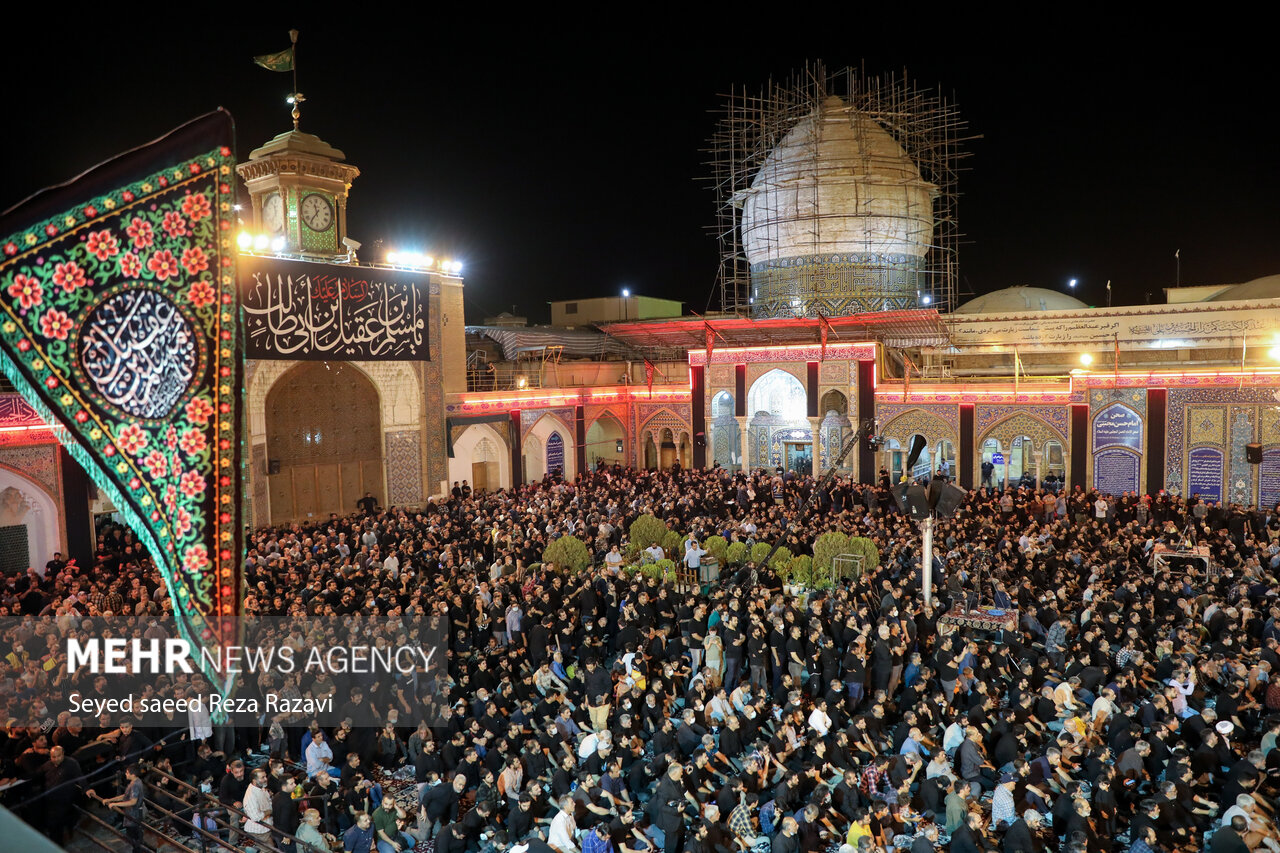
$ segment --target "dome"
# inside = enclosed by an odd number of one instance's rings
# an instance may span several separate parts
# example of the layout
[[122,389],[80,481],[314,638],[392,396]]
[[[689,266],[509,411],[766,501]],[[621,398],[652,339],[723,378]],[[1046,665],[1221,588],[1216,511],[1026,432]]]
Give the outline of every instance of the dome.
[[917,168],[896,141],[870,116],[856,111],[837,96],[826,98],[822,107],[797,123],[771,152],[749,188],[738,196],[743,210],[741,226],[744,250],[750,264],[805,255],[853,252],[924,257],[933,236],[932,202],[936,188],[922,179]]
[[892,136],[871,116],[833,96],[791,128],[770,153],[749,187],[734,198],[741,209],[741,241],[751,272],[755,316],[789,316],[913,307],[934,232],[933,203],[938,188],[923,179],[916,165]]
[[1068,294],[1049,289],[1029,286],[1016,286],[994,291],[974,298],[956,308],[954,314],[976,314],[1031,311],[1069,310],[1088,308],[1087,304]]
[[1229,287],[1206,300],[1215,302],[1223,301],[1273,299],[1280,298],[1280,274],[1262,277]]

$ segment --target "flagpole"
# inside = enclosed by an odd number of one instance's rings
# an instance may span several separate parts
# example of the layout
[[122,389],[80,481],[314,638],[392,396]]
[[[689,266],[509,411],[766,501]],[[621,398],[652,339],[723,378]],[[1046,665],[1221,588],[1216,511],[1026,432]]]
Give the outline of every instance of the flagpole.
[[291,113],[295,130],[299,128],[300,112],[299,104],[300,100],[298,93],[297,73],[296,46],[299,32],[295,29],[291,29],[289,33],[291,40],[291,66],[293,82],[293,108]]

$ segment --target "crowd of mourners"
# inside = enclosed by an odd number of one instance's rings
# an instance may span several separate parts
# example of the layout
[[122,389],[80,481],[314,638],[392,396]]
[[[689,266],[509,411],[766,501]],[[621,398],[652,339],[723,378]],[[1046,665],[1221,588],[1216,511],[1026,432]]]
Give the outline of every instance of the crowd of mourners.
[[[393,853],[430,844],[436,853],[702,853],[852,851],[1278,851],[1276,802],[1280,765],[1280,683],[1272,680],[1280,637],[1280,513],[1182,498],[1034,488],[973,490],[957,514],[936,524],[932,605],[922,596],[919,529],[893,504],[887,475],[867,486],[838,477],[819,490],[811,478],[714,470],[643,471],[600,467],[568,483],[554,477],[514,490],[475,494],[467,486],[418,511],[365,504],[354,516],[249,533],[246,555],[248,643],[296,647],[436,645],[432,666],[396,673],[264,673],[243,678],[245,694],[335,700],[334,714],[234,714],[224,723],[199,714],[81,717],[64,710],[69,694],[177,698],[211,692],[201,674],[85,676],[65,668],[68,637],[173,637],[172,605],[159,575],[127,529],[104,527],[92,566],[55,559],[0,588],[0,777],[19,779],[7,802],[61,841],[90,786],[138,845],[142,823],[177,814],[242,848]],[[698,566],[710,535],[750,544],[780,542],[798,556],[829,530],[873,539],[880,565],[798,597],[766,565],[723,566],[683,585],[628,568],[659,556]],[[634,548],[627,533],[643,515],[657,516],[682,538],[675,554]],[[580,537],[593,557],[583,570],[541,561],[557,537]],[[1192,543],[1207,547],[1212,568],[1179,559],[1154,567],[1153,550]],[[982,605],[1017,617],[995,630],[962,617]]]

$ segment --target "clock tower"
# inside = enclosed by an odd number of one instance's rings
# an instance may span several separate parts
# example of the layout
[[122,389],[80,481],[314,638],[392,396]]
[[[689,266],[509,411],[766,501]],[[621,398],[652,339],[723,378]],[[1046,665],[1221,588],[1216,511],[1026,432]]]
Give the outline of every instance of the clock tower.
[[314,135],[295,129],[279,135],[251,153],[248,161],[235,167],[251,196],[253,231],[285,239],[284,253],[325,257],[346,254],[342,239],[346,236],[346,204],[349,188],[360,170],[344,163],[345,154]]

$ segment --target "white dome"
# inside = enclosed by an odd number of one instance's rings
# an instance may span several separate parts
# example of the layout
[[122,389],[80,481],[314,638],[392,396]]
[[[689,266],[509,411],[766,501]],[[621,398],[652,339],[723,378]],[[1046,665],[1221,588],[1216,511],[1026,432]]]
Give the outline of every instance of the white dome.
[[1229,287],[1211,297],[1208,301],[1254,300],[1280,298],[1280,274],[1262,277]]
[[874,120],[832,95],[816,110],[794,126],[773,150],[747,190],[742,191],[737,199],[742,208],[741,230],[744,250],[750,265],[803,256],[850,253],[924,258],[933,236],[933,203],[937,188],[926,181],[895,140]]
[[1062,310],[1075,310],[1089,307],[1086,303],[1068,294],[1044,288],[1028,286],[1014,286],[978,296],[956,308],[954,314],[978,314],[993,313]]

